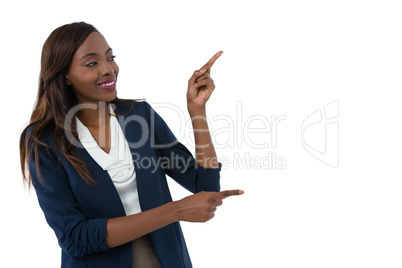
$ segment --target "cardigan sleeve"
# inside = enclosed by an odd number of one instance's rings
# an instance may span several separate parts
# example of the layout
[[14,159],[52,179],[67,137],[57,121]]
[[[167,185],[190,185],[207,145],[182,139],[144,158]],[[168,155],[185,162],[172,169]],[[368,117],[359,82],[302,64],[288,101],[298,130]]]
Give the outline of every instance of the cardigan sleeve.
[[144,102],[150,116],[150,129],[152,146],[154,146],[162,160],[162,167],[167,175],[168,175],[181,185],[192,193],[196,193],[202,191],[220,191],[220,173],[222,164],[219,162],[219,168],[206,168],[199,165],[191,153],[183,144],[179,142],[163,119],[145,100]]
[[56,160],[56,156],[49,151],[44,149],[38,151],[40,167],[40,173],[44,184],[40,184],[35,164],[34,151],[29,159],[29,169],[40,207],[43,211],[47,222],[54,231],[57,237],[59,244],[64,251],[70,255],[76,257],[81,257],[87,254],[109,250],[106,243],[106,224],[107,218],[91,219],[87,218],[82,212],[78,203],[71,189],[65,170]]

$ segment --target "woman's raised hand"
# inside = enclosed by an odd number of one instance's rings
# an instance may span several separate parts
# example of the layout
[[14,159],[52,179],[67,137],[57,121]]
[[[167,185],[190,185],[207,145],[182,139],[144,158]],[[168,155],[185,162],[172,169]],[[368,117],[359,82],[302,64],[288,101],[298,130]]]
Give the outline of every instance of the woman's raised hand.
[[227,191],[215,192],[210,192],[202,191],[198,193],[184,198],[178,201],[175,201],[177,210],[177,217],[176,217],[178,221],[197,222],[205,222],[213,218],[216,210],[218,206],[222,205],[222,200],[230,196],[237,195],[241,195],[245,192],[241,190],[225,190]]
[[190,109],[192,107],[201,108],[205,108],[205,105],[212,93],[215,88],[214,82],[210,76],[211,68],[215,61],[219,58],[223,51],[219,51],[203,66],[200,69],[195,71],[191,77],[188,82],[187,99],[187,105]]

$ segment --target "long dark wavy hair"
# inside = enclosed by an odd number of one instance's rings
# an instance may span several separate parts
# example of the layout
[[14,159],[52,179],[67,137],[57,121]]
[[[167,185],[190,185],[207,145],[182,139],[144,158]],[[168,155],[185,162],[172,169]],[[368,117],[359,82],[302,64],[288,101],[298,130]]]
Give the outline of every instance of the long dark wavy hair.
[[[41,58],[41,66],[36,104],[31,116],[29,124],[24,129],[20,137],[19,145],[20,149],[20,163],[24,182],[28,183],[29,188],[32,184],[32,177],[30,173],[27,179],[26,172],[26,166],[29,165],[29,159],[33,150],[35,154],[35,164],[38,175],[39,182],[43,185],[43,180],[40,173],[40,166],[38,152],[39,147],[43,146],[49,148],[53,147],[40,140],[43,134],[48,131],[52,134],[55,148],[53,148],[61,153],[73,166],[87,184],[92,184],[96,182],[90,175],[88,168],[84,161],[77,156],[73,150],[74,146],[68,139],[65,134],[66,127],[64,124],[65,119],[70,109],[78,103],[73,91],[65,82],[65,76],[69,70],[74,54],[92,32],[99,32],[93,25],[83,22],[74,22],[74,23],[63,25],[53,31],[44,43]],[[131,107],[129,113],[135,100],[125,99],[121,99],[117,98],[111,102],[115,104],[131,103]],[[74,137],[78,139],[75,120],[71,120],[71,130]],[[27,136],[27,131],[30,127],[31,129]]]

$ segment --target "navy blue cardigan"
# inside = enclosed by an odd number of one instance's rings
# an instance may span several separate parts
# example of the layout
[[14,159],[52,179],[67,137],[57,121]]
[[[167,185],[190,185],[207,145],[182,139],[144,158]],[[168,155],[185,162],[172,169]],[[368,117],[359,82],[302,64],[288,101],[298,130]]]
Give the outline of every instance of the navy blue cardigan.
[[[39,150],[40,170],[45,186],[39,183],[33,155],[29,158],[29,169],[40,206],[48,223],[55,233],[62,250],[62,267],[78,268],[83,267],[108,267],[131,268],[132,264],[132,244],[128,243],[111,249],[106,246],[106,222],[108,218],[125,216],[125,212],[119,196],[107,171],[103,170],[87,152],[80,142],[74,149],[78,156],[89,166],[89,170],[92,176],[96,181],[96,185],[87,185],[71,164],[56,150]],[[151,209],[172,201],[165,174],[193,193],[201,191],[220,191],[220,162],[218,168],[205,168],[199,165],[186,147],[178,141],[165,122],[146,101],[132,103],[132,111],[125,116],[117,117],[127,140],[132,154],[134,163],[140,204],[142,211]],[[189,255],[179,222],[175,222],[150,233],[157,255],[163,267],[173,268],[192,267]],[[130,109],[131,103],[112,106],[116,114],[126,114]],[[52,135],[44,134],[43,140],[53,146]]]

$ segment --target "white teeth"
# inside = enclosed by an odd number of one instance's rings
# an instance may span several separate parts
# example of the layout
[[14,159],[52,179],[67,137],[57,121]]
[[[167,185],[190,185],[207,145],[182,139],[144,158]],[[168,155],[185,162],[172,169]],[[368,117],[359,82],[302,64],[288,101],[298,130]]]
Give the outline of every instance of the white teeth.
[[114,84],[116,82],[114,81],[110,83],[99,84],[102,86],[110,86]]

